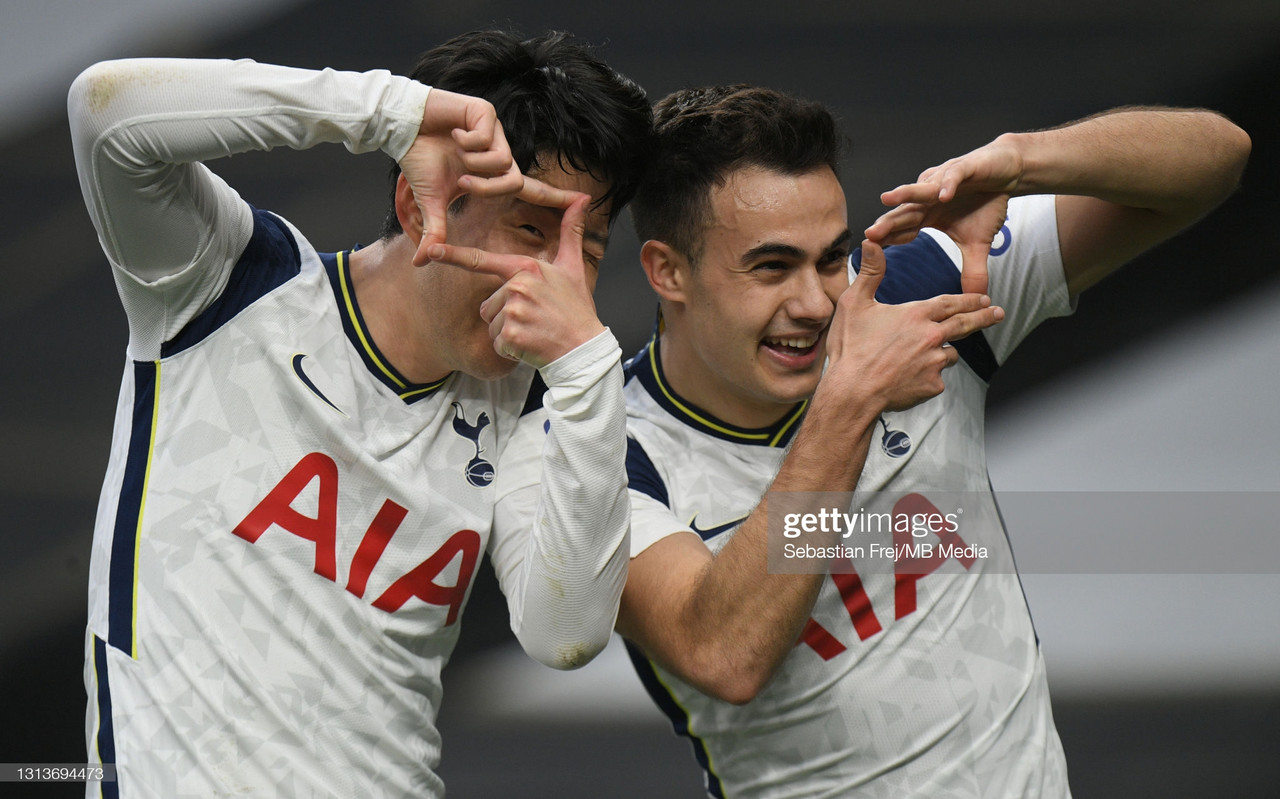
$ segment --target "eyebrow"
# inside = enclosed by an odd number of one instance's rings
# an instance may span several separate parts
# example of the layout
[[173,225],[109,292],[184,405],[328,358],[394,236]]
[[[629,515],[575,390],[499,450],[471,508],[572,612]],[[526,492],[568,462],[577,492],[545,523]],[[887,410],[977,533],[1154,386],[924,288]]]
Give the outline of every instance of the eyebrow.
[[846,228],[840,235],[839,234],[823,252],[828,252],[837,249],[843,246],[846,247],[852,243],[852,232]]
[[[740,262],[744,264],[765,256],[780,256],[798,259],[804,256],[804,251],[793,245],[771,242],[766,242],[747,251],[740,257]],[[830,244],[822,249],[821,253],[826,253],[851,243],[852,237],[851,231],[847,228],[836,237]]]
[[607,249],[609,238],[608,232],[603,234],[589,231],[584,233],[584,241],[585,241],[597,244],[603,249]]

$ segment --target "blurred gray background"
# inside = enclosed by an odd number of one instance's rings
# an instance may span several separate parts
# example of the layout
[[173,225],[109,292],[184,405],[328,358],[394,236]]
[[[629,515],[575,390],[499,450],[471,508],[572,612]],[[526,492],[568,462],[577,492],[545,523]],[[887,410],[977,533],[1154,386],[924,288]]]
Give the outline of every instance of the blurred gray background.
[[[1143,513],[1171,492],[1203,492],[1240,510],[1219,515],[1222,526],[1273,542],[1280,523],[1264,513],[1280,482],[1280,283],[1277,279],[1277,91],[1280,87],[1280,5],[1273,0],[1078,0],[1071,4],[992,1],[649,3],[483,0],[455,4],[378,0],[358,4],[324,0],[0,0],[0,241],[8,265],[0,305],[3,390],[0,396],[0,699],[0,762],[82,762],[84,693],[81,668],[88,548],[127,341],[124,317],[79,195],[64,116],[65,89],[79,70],[99,59],[137,55],[239,57],[310,67],[409,70],[417,53],[457,33],[481,27],[571,30],[657,98],[674,89],[708,83],[751,81],[830,104],[852,143],[843,177],[855,230],[876,218],[878,193],[1003,131],[1048,126],[1121,104],[1198,105],[1223,110],[1253,135],[1255,149],[1241,191],[1195,229],[1159,248],[1084,296],[1076,316],[1044,325],[1008,363],[993,385],[990,407],[991,468],[1019,555],[1065,539],[1104,558],[1118,546],[1135,553],[1172,533]],[[1077,797],[1276,797],[1280,789],[1280,562],[1274,547],[1203,570],[1192,556],[1159,574],[1061,573],[1049,565],[1025,576],[1026,588],[1044,651]],[[486,571],[473,593],[458,653],[446,674],[444,776],[453,797],[696,797],[703,794],[690,751],[648,704],[615,645],[584,671],[560,675],[526,660],[506,631],[505,607]],[[240,156],[214,165],[251,202],[289,216],[324,250],[373,240],[385,207],[385,160],[335,148]],[[632,352],[648,337],[654,303],[634,258],[638,245],[625,216],[614,236],[597,291],[600,314]],[[1101,518],[1092,499],[1105,493],[1145,492],[1132,516]],[[1077,518],[1017,500],[1043,491],[1072,492]],[[1210,526],[1173,532],[1187,546],[1220,533]],[[82,795],[74,786],[24,786],[43,795]]]

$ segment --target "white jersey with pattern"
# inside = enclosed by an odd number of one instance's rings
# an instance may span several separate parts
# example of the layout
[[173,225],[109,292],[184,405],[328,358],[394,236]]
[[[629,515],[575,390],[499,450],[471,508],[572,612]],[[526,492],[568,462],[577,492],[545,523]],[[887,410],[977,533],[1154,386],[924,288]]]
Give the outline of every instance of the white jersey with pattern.
[[[117,764],[118,782],[90,786],[91,795],[134,797],[287,796],[440,796],[438,714],[442,678],[479,560],[488,548],[499,571],[520,576],[503,584],[525,635],[553,652],[581,652],[583,631],[595,627],[607,641],[625,562],[585,567],[567,552],[595,561],[594,541],[625,550],[626,504],[623,467],[593,464],[594,484],[575,477],[569,495],[549,469],[542,522],[521,539],[491,539],[496,479],[535,372],[524,365],[504,380],[482,381],[457,372],[429,385],[411,383],[383,356],[369,334],[349,278],[348,253],[321,254],[282,218],[248,205],[199,161],[243,150],[339,141],[354,151],[382,148],[397,158],[416,134],[428,88],[385,73],[308,72],[242,62],[148,61],[101,64],[77,80],[70,101],[81,182],[129,317],[130,344],[92,552],[85,677],[89,700],[86,729],[91,761]],[[546,447],[563,461],[589,460],[599,441],[624,430],[618,345],[607,331],[543,369],[553,430]],[[587,523],[566,522],[556,502],[591,511]]]
[[[628,646],[644,685],[679,733],[689,736],[713,797],[1057,797],[1069,795],[1062,749],[1052,721],[1043,660],[987,475],[983,421],[987,380],[1026,334],[1042,319],[1071,312],[1058,248],[1053,197],[1015,199],[990,259],[990,296],[1008,315],[1000,325],[956,343],[962,362],[946,373],[946,392],[905,412],[882,415],[849,513],[875,500],[910,510],[963,508],[955,542],[974,546],[938,556],[949,529],[924,534],[935,555],[914,554],[896,564],[883,558],[851,561],[852,569],[833,567],[798,642],[762,693],[741,707],[710,698]],[[667,534],[693,529],[714,552],[723,547],[768,488],[805,410],[804,402],[768,430],[747,430],[724,423],[674,394],[662,375],[657,338],[627,365],[633,557]],[[959,291],[959,251],[944,235],[930,231],[910,244],[887,248],[888,270],[877,296],[882,302],[901,302]],[[853,536],[851,543],[889,547],[905,541],[887,529]],[[971,556],[981,544],[986,557]]]

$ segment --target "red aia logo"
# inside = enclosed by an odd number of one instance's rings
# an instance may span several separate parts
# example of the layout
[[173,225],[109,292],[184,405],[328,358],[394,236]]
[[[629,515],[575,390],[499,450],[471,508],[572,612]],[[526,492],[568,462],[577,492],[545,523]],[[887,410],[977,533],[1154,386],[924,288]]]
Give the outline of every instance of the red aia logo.
[[[314,573],[336,582],[336,536],[338,469],[333,459],[321,453],[310,453],[294,466],[267,495],[234,529],[232,533],[253,544],[273,525],[315,544]],[[446,627],[456,621],[479,558],[481,540],[477,531],[465,529],[453,534],[438,550],[419,565],[398,579],[371,604],[387,612],[395,612],[413,596],[429,604],[448,607]],[[350,565],[346,590],[363,599],[369,575],[408,512],[405,508],[387,498],[366,530]],[[318,513],[314,518],[299,513],[290,505],[312,481],[319,479]],[[455,586],[441,585],[434,581],[461,554],[462,560]]]
[[[967,571],[976,560],[967,554],[966,545],[955,530],[947,528],[936,533],[946,547],[930,548],[930,555],[905,557],[895,560],[895,619],[901,619],[917,610],[917,582],[940,567],[955,552],[964,552],[955,557]],[[843,565],[847,571],[829,573],[838,590],[859,640],[866,640],[883,629],[860,577],[847,560]],[[809,646],[824,660],[830,660],[846,650],[846,646],[811,616],[807,621],[796,644]],[[894,505],[893,514],[942,516],[941,512],[926,498],[913,492],[903,497]],[[894,528],[895,546],[904,552],[912,552],[913,543],[910,528]]]

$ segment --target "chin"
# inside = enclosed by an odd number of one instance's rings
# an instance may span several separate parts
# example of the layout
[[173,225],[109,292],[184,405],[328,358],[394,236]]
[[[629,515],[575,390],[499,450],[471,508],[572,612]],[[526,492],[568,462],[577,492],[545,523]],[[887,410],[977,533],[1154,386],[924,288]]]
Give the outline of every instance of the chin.
[[504,378],[511,374],[520,363],[501,356],[491,350],[486,355],[471,359],[470,363],[461,371],[475,378],[482,380],[496,380]]
[[795,376],[789,380],[774,384],[771,394],[776,402],[785,405],[790,405],[810,399],[816,391],[820,375]]

